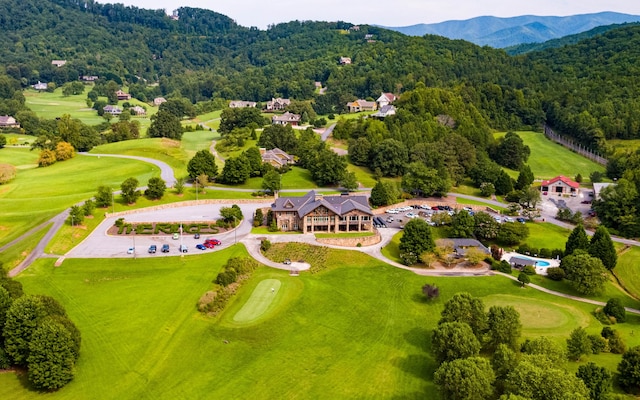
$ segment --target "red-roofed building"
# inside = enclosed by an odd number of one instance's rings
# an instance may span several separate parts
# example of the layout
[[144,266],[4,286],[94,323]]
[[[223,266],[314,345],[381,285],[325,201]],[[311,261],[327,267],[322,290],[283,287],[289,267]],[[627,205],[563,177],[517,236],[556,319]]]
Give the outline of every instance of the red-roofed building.
[[556,194],[560,195],[565,194],[577,194],[579,189],[579,183],[572,180],[564,176],[559,176],[549,180],[542,181],[541,186],[541,190],[543,193],[546,192],[550,194]]

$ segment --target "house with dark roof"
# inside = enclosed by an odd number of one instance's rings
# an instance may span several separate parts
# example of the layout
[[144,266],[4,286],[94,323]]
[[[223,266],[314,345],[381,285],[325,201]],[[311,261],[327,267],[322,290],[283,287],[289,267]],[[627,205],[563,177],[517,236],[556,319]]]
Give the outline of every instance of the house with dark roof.
[[116,93],[117,99],[120,100],[129,100],[131,99],[131,95],[121,90],[118,90]]
[[276,168],[280,168],[286,165],[294,163],[294,157],[291,155],[278,148],[275,148],[270,150],[266,150],[266,148],[260,148],[261,159],[263,163],[268,163]]
[[274,98],[272,98],[272,100],[268,102],[267,102],[265,106],[267,111],[275,111],[284,110],[286,107],[290,105],[290,99]]
[[272,124],[277,125],[290,125],[295,126],[299,125],[301,119],[301,115],[291,113],[286,111],[283,115],[272,115]]
[[2,116],[0,116],[0,128],[20,128],[20,124],[18,123],[14,117],[6,115]]
[[392,105],[383,105],[377,112],[373,114],[371,114],[371,117],[376,118],[383,119],[388,116],[397,114],[396,113],[396,108]]
[[359,99],[352,102],[347,103],[347,107],[350,113],[354,113],[364,111],[375,111],[377,108],[377,103],[372,101],[368,101],[361,99]]
[[559,176],[552,179],[542,181],[541,186],[541,191],[549,194],[550,195],[555,194],[559,195],[568,194],[577,194],[580,186],[579,183],[572,180],[564,176]]
[[327,232],[333,233],[373,231],[372,221],[373,215],[366,196],[351,195],[345,196],[324,196],[312,190],[302,197],[278,197],[271,207],[278,229],[282,231],[300,231],[304,233]]
[[382,93],[381,96],[375,101],[378,103],[378,107],[381,108],[395,101],[397,98],[394,94],[390,93]]
[[509,262],[513,267],[518,268],[526,266],[536,266],[538,261],[524,256],[512,256],[514,257],[510,257]]
[[122,113],[122,109],[120,107],[113,105],[107,105],[103,107],[104,114],[105,113],[110,114],[116,116],[116,115],[120,115]]
[[476,248],[488,255],[491,254],[490,250],[478,240],[465,238],[455,238],[451,239],[446,239],[452,242],[455,254],[459,257],[464,257],[468,249],[472,248]]

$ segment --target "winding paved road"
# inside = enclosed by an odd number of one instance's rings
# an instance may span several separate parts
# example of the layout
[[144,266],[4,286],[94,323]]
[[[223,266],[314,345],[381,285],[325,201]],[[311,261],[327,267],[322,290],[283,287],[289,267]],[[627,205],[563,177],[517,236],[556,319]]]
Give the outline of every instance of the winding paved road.
[[[292,268],[268,260],[261,254],[259,249],[260,239],[265,237],[274,242],[294,240],[298,242],[304,242],[315,245],[320,245],[316,240],[314,235],[251,235],[251,216],[258,204],[245,204],[241,206],[245,218],[235,231],[227,233],[224,237],[227,244],[231,243],[231,234],[234,242],[241,241],[253,257],[260,262],[274,268],[287,269]],[[388,259],[381,252],[382,247],[389,243],[398,230],[389,228],[380,230],[382,241],[376,245],[350,249],[363,252],[392,266],[408,270],[421,275],[442,276],[461,276],[484,275],[499,273],[485,269],[472,271],[458,270],[429,270],[408,267]],[[0,248],[2,252],[26,237],[49,224],[53,225],[34,249],[21,264],[9,272],[9,276],[15,276],[26,269],[36,258],[55,255],[44,255],[44,248],[64,223],[69,213],[68,209]],[[79,153],[86,156],[126,158],[150,163],[160,168],[162,179],[169,184],[175,183],[175,176],[171,167],[162,161],[144,157],[123,155]],[[605,305],[605,303],[569,295],[547,289],[530,283],[529,287],[557,296],[596,305]],[[488,204],[503,207],[503,203],[467,195],[449,192],[449,196],[481,201]],[[70,257],[87,257],[81,249],[86,248],[87,239],[66,254]],[[571,229],[574,226],[545,215],[545,220],[556,225]],[[639,247],[640,242],[624,238],[612,237],[614,241]],[[243,189],[212,187],[208,190],[253,191],[252,189]],[[106,219],[99,227],[113,225],[112,217]],[[640,314],[640,310],[626,308],[629,313]],[[506,274],[500,274],[510,279],[517,280],[514,276]],[[304,191],[307,189],[292,189],[288,191]],[[90,236],[101,231],[97,228]],[[319,191],[336,189],[314,189]],[[321,245],[345,249],[344,247]],[[124,245],[115,252],[121,252]],[[112,258],[119,254],[110,254]]]

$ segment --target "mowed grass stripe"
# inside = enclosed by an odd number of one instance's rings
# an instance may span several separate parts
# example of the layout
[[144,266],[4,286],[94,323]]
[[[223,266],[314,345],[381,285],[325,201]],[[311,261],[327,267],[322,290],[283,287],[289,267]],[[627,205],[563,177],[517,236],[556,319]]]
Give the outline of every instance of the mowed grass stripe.
[[267,279],[260,282],[253,292],[251,296],[239,312],[236,313],[233,319],[236,322],[243,322],[245,323],[252,322],[260,318],[268,309],[277,295],[281,286],[281,281],[276,279]]

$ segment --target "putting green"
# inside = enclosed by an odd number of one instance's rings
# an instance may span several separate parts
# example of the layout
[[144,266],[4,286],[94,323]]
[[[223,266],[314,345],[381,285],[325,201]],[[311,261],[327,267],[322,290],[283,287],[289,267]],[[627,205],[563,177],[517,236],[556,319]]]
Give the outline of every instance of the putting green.
[[531,335],[550,335],[563,334],[580,326],[587,326],[592,318],[585,312],[567,304],[555,303],[543,300],[510,295],[497,294],[485,297],[483,300],[487,309],[491,306],[503,306],[512,305],[520,314],[520,319],[523,326],[523,333]]
[[281,281],[277,279],[265,279],[258,284],[245,304],[235,315],[233,319],[236,322],[251,322],[262,316],[267,310],[278,293],[279,289],[281,285]]

